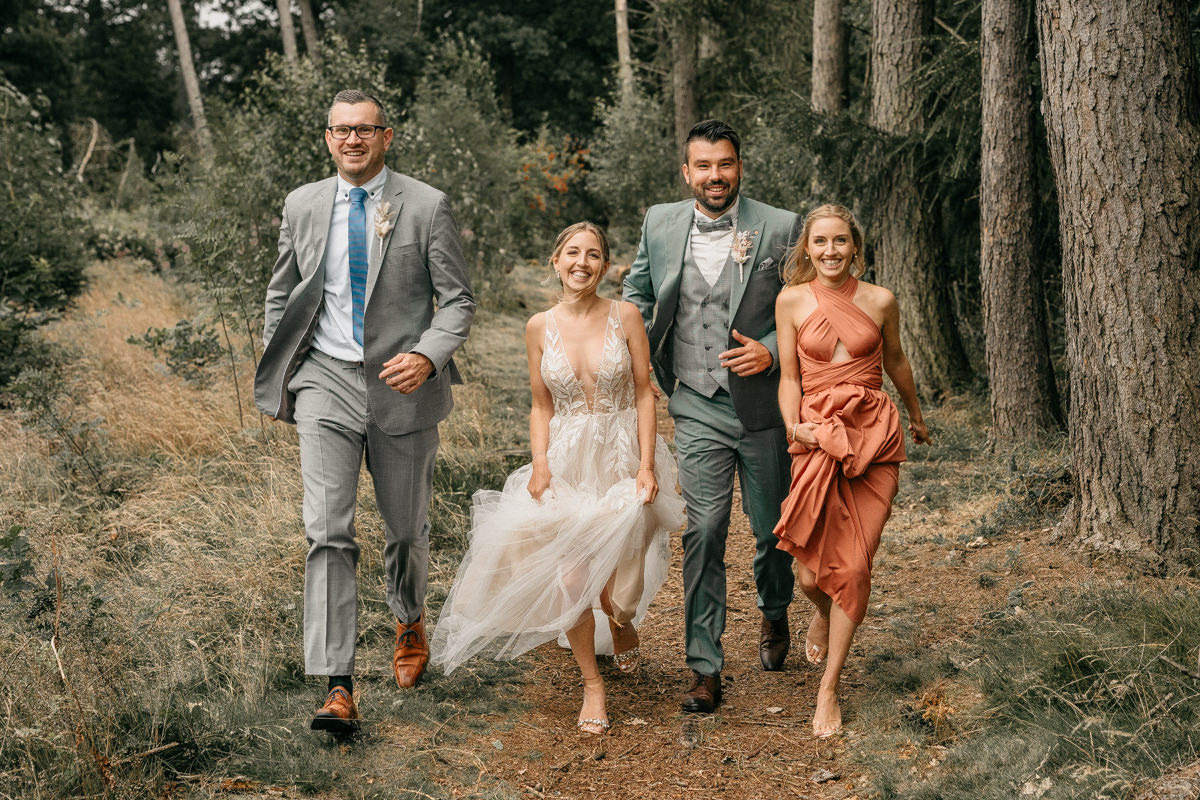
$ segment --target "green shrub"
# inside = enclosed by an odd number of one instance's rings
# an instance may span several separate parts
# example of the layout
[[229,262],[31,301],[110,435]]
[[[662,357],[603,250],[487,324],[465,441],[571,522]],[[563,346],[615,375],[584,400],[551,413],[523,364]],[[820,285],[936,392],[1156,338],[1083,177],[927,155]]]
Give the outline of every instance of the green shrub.
[[637,245],[642,217],[650,205],[681,198],[680,158],[673,143],[670,118],[660,102],[639,91],[628,98],[610,105],[602,104],[599,111],[600,129],[591,151],[592,172],[588,175],[588,187],[607,213],[614,247],[621,249],[631,249]]
[[0,75],[0,387],[8,383],[21,369],[32,352],[28,332],[57,314],[80,292],[84,281],[86,225],[79,216],[78,200],[61,168],[61,147],[39,107]]

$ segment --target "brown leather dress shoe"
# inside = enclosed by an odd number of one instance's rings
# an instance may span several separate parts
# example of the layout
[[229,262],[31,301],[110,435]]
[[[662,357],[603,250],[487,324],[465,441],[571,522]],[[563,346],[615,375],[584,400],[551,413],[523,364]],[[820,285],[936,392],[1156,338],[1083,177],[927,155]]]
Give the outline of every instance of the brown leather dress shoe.
[[721,681],[719,673],[715,675],[709,676],[693,671],[693,683],[683,697],[681,707],[683,711],[695,713],[712,713],[721,699]]
[[398,688],[405,689],[415,687],[429,660],[429,647],[424,626],[424,611],[416,622],[409,625],[397,621],[395,653],[393,659],[393,669]]
[[319,730],[328,731],[335,734],[347,734],[353,732],[356,728],[360,719],[358,711],[352,695],[344,687],[338,686],[331,690],[322,707],[317,711],[312,720],[310,726],[312,730]]
[[778,620],[769,620],[764,616],[762,620],[759,649],[761,667],[767,671],[776,671],[782,668],[790,647],[790,636],[787,618],[786,614]]

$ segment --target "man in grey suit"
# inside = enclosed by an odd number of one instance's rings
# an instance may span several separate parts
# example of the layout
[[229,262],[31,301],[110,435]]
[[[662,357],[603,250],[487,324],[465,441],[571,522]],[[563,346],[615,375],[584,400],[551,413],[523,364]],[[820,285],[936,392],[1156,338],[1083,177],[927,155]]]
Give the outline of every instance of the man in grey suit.
[[414,687],[429,659],[424,619],[429,543],[428,511],[439,423],[452,409],[451,384],[461,382],[451,356],[466,338],[476,308],[456,227],[445,194],[383,166],[393,135],[380,102],[361,92],[347,89],[335,95],[324,137],[339,174],[294,190],[286,199],[280,227],[279,254],[267,291],[264,332],[265,348],[255,380],[255,403],[267,416],[297,425],[304,492],[303,515],[308,545],[304,599],[304,653],[307,674],[329,675],[329,694],[311,723],[314,730],[352,731],[358,718],[352,687],[357,623],[355,508],[359,475],[364,454],[385,528],[384,566],[387,603],[398,619],[393,671],[400,688]]
[[773,529],[789,484],[790,459],[777,399],[778,377],[774,301],[781,288],[780,266],[803,225],[797,215],[739,196],[742,167],[739,135],[722,121],[710,120],[694,125],[686,140],[682,173],[695,198],[651,207],[645,215],[639,249],[624,284],[624,298],[640,308],[647,326],[654,369],[660,385],[670,396],[668,409],[674,420],[680,482],[687,508],[683,566],[687,662],[694,677],[680,704],[684,711],[710,713],[720,701],[726,602],[725,547],[730,519],[735,471],[741,487],[743,508],[750,520],[756,542],[754,570],[762,619],[759,646],[760,663],[765,670],[781,669],[789,647],[787,615],[794,584],[791,556],[777,548]]

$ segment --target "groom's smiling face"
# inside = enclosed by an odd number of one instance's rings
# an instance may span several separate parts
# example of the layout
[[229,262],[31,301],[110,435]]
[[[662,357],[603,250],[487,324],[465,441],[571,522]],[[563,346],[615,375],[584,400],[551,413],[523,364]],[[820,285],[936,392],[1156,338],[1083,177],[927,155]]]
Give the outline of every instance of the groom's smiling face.
[[[350,183],[360,186],[378,174],[384,164],[384,157],[394,134],[390,127],[367,139],[360,138],[353,130],[346,139],[335,139],[327,129],[325,136],[326,143],[340,174]],[[367,125],[377,125],[381,122],[378,109],[372,102],[353,103],[334,103],[329,115],[329,126],[348,126],[352,128]]]
[[740,180],[742,176],[742,163],[732,143],[727,138],[712,142],[697,138],[687,145],[687,162],[682,166],[683,176],[691,189],[702,212],[713,218],[720,216],[730,207],[738,195]]

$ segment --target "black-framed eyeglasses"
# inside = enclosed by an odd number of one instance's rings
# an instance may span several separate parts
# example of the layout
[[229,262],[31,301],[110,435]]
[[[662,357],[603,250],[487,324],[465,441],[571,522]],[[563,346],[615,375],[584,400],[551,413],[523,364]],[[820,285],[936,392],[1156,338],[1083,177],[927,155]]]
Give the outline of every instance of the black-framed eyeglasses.
[[328,126],[326,130],[329,132],[334,139],[342,140],[347,139],[352,131],[356,133],[358,138],[366,140],[374,137],[377,131],[387,130],[386,126],[374,125],[364,125],[352,126],[339,125],[335,126]]

